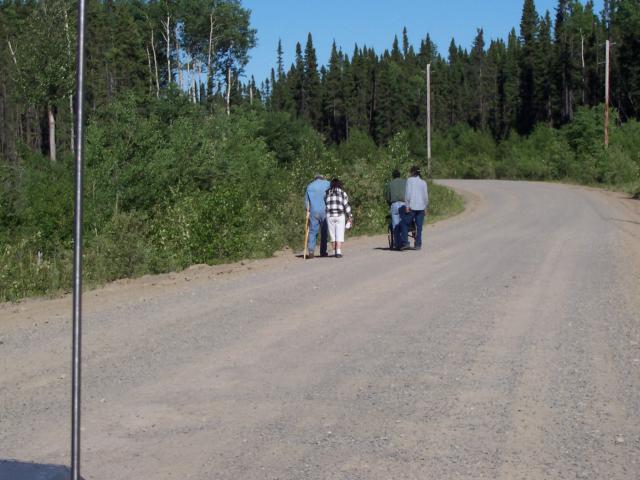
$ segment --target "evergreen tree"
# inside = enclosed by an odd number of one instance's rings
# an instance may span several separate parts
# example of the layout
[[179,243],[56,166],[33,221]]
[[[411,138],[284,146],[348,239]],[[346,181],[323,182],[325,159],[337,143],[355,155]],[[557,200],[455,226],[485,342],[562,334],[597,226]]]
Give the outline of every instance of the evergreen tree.
[[572,55],[571,35],[569,25],[570,14],[569,7],[569,0],[558,0],[558,5],[556,9],[555,36],[555,63],[554,67],[556,78],[555,84],[557,93],[559,117],[559,123],[564,123],[570,120],[573,115],[573,101],[572,80],[574,76],[575,64]]
[[637,117],[640,113],[640,0],[617,0],[612,17],[617,35],[616,42],[617,56],[619,68],[619,109],[624,118]]
[[466,80],[466,73],[467,55],[461,48],[457,47],[454,38],[450,44],[448,61],[449,65],[447,82],[448,88],[446,93],[448,100],[448,125],[453,126],[460,122],[465,121],[468,117],[468,112],[465,108],[469,94],[468,84]]
[[471,108],[469,115],[469,122],[474,128],[485,130],[487,117],[486,104],[488,95],[487,86],[485,60],[485,46],[482,28],[478,29],[473,45],[470,56],[470,66],[468,78],[469,89],[471,97],[469,101]]
[[538,94],[536,82],[537,80],[536,68],[539,64],[537,58],[538,52],[537,52],[539,28],[539,18],[535,8],[534,0],[525,0],[520,28],[520,39],[522,47],[520,58],[520,106],[518,116],[518,127],[521,134],[529,134],[533,129],[536,121],[539,117],[536,98]]
[[311,33],[308,34],[304,57],[304,89],[306,93],[306,102],[304,110],[306,116],[314,127],[319,130],[322,128],[322,118],[321,105],[322,97],[321,84],[318,69],[318,65],[316,53],[313,43]]
[[392,61],[398,64],[402,64],[404,59],[404,57],[400,49],[397,35],[396,35],[393,42],[390,57]]
[[551,36],[552,22],[548,10],[540,23],[537,52],[538,51],[536,68],[537,72],[536,97],[537,121],[542,122],[551,123],[553,119],[552,99],[553,89],[553,85],[552,64],[547,60],[553,57],[553,46]]
[[409,53],[410,46],[408,36],[406,25],[403,29],[402,36],[402,50],[405,60],[406,60]]
[[305,80],[305,64],[302,52],[301,44],[299,42],[296,44],[295,57],[295,66],[289,71],[289,85],[292,90],[295,109],[295,114],[299,117],[303,117],[307,115],[307,94]]
[[278,40],[277,53],[277,79],[279,80],[283,78],[285,74],[284,71],[283,49],[281,39]]
[[510,130],[517,128],[517,116],[520,109],[520,104],[521,100],[519,95],[520,89],[520,72],[519,61],[521,49],[515,28],[509,33],[506,54],[501,73],[500,83],[502,90],[499,100],[502,122],[502,130],[499,138],[506,138]]
[[345,137],[344,126],[344,100],[342,87],[343,77],[343,57],[342,53],[338,51],[335,41],[333,41],[329,62],[329,66],[324,81],[325,102],[324,103],[324,122],[329,132],[329,136],[334,142],[338,143]]

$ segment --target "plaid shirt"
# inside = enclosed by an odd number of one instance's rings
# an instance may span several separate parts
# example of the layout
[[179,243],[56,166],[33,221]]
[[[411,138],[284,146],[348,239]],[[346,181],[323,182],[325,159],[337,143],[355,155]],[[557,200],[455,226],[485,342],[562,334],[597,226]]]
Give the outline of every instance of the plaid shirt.
[[348,202],[348,194],[339,188],[327,190],[325,196],[326,212],[328,216],[335,216],[346,215],[347,217],[351,217],[351,208]]

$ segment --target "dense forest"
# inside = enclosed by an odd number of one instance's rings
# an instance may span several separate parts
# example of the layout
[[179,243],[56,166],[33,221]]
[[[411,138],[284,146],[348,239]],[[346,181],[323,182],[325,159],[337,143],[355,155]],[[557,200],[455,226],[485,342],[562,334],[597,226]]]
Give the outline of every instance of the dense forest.
[[[296,47],[294,64],[285,67],[282,45],[274,45],[274,67],[268,79],[247,78],[244,71],[260,33],[251,27],[251,12],[237,0],[89,0],[87,29],[86,262],[87,281],[94,284],[122,277],[269,254],[284,246],[301,244],[301,191],[315,172],[341,176],[353,197],[358,232],[382,231],[386,217],[381,191],[391,169],[426,162],[426,66],[431,65],[431,116],[433,128],[433,176],[446,177],[563,180],[614,186],[640,192],[640,0],[606,0],[603,12],[595,12],[592,1],[559,0],[554,12],[536,12],[534,0],[524,0],[521,23],[502,39],[486,40],[480,28],[469,51],[452,40],[447,53],[440,53],[427,33],[416,47],[405,29],[383,53],[358,45],[348,54],[335,44],[324,66],[317,57],[311,34]],[[73,101],[75,66],[75,2],[68,0],[0,0],[0,300],[68,288],[70,283],[73,170]],[[610,146],[604,147],[605,41],[610,39]],[[448,190],[434,188],[434,216],[459,207]]]

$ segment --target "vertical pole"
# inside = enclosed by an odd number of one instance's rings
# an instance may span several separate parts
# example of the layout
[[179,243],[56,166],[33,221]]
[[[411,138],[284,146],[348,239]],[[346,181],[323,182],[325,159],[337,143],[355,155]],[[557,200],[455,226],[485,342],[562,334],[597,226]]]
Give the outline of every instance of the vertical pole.
[[432,167],[431,162],[431,95],[430,76],[430,72],[431,64],[428,64],[427,67],[427,172],[428,178],[431,178]]
[[606,65],[605,70],[605,109],[604,116],[605,114],[604,123],[604,143],[607,148],[609,144],[609,116],[610,74],[610,41],[606,39],[606,57],[605,61]]
[[82,223],[83,211],[82,207],[83,195],[83,141],[84,113],[83,109],[84,91],[85,45],[85,6],[86,0],[78,0],[76,75],[75,158],[76,170],[75,189],[74,228],[73,284],[73,308],[72,373],[72,421],[71,444],[71,480],[80,480],[80,425],[81,403],[81,335],[82,303]]

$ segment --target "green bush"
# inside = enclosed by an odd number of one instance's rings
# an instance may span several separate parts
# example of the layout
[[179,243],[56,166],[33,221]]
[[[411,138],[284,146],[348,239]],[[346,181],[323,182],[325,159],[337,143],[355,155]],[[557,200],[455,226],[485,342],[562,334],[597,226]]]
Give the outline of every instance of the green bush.
[[11,242],[0,244],[0,301],[13,301],[28,296],[68,289],[72,279],[72,259],[71,250],[62,248],[58,251],[45,254],[39,249],[43,242],[41,233],[28,237],[13,238]]
[[613,145],[608,149],[601,152],[598,158],[598,178],[602,183],[614,185],[620,185],[633,183],[639,179],[640,171],[640,164],[632,159],[630,155],[619,146]]
[[152,245],[148,238],[148,220],[146,214],[134,212],[118,212],[97,232],[92,235],[88,243],[84,261],[85,279],[91,285],[99,284],[121,278],[139,276],[150,271],[153,257]]
[[477,131],[466,125],[460,124],[443,134],[435,134],[433,140],[433,177],[438,178],[493,178],[495,174],[495,161],[497,150],[495,142],[489,133]]

